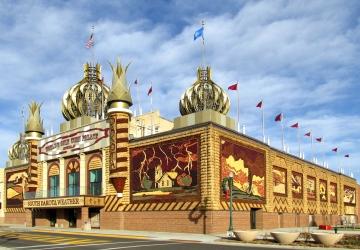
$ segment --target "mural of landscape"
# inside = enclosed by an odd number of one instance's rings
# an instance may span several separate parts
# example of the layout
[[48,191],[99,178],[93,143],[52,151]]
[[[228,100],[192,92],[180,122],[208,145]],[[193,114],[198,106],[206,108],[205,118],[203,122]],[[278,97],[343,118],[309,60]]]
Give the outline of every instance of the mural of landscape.
[[264,152],[255,150],[251,148],[232,142],[224,138],[221,138],[221,180],[229,176],[230,172],[232,172],[234,176],[233,180],[234,184],[233,197],[235,199],[248,200],[259,202],[265,202],[265,171],[266,169]]
[[303,175],[300,173],[292,171],[291,181],[292,185],[291,190],[292,188],[292,194],[293,198],[303,199]]
[[275,167],[274,165],[273,169],[272,174],[273,172],[273,193],[277,195],[287,195],[287,191],[286,187],[287,181],[286,183],[287,178],[287,174],[286,169],[285,169],[279,167]]
[[332,182],[331,182],[329,186],[329,192],[330,202],[335,203],[337,203],[337,184]]
[[176,141],[164,142],[165,143],[150,145],[145,147],[135,148],[130,150],[131,162],[131,191],[133,200],[174,200],[181,197],[186,197],[197,195],[197,188],[198,182],[197,178],[198,164],[198,154],[199,142],[198,138],[193,137]]
[[307,194],[308,200],[316,200],[316,178],[311,176],[307,176]]
[[347,186],[344,186],[344,199],[343,197],[344,203],[349,204],[351,204],[355,205],[356,204],[356,200],[355,189],[351,187]]
[[327,181],[325,180],[319,180],[319,191],[320,201],[325,202],[327,201]]
[[28,177],[26,170],[22,170],[24,171],[11,172],[6,174],[6,206],[10,208],[22,207],[23,201],[23,196],[26,191],[27,191]]

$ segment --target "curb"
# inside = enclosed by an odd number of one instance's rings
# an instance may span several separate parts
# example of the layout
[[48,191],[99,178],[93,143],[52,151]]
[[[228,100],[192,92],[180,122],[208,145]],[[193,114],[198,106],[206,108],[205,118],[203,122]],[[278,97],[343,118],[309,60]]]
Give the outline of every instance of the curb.
[[54,230],[47,230],[35,229],[30,231],[33,231],[31,232],[49,233],[64,234],[68,235],[72,235],[77,234],[75,235],[89,236],[89,235],[97,237],[117,238],[121,238],[140,239],[150,239],[152,238],[147,236],[141,235],[136,235],[116,234],[110,234],[98,232],[82,232],[74,231]]

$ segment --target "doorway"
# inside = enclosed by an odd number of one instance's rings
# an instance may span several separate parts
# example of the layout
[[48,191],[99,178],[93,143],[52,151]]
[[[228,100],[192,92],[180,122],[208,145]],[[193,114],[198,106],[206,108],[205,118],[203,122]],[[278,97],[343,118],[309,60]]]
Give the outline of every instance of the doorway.
[[77,216],[76,209],[68,209],[68,215],[69,227],[72,228],[76,228],[76,224]]
[[312,214],[310,214],[309,217],[309,225],[310,227],[314,226],[318,226],[316,225],[315,216]]
[[100,227],[100,210],[98,209],[89,209],[89,216],[90,220],[91,228],[95,228],[99,229]]
[[55,226],[57,220],[57,216],[56,209],[49,209],[48,212],[48,218],[50,222],[50,226],[52,227],[56,227]]
[[281,212],[279,212],[278,215],[278,222],[279,228],[284,228],[284,214]]
[[253,229],[257,229],[257,220],[260,218],[257,218],[258,216],[257,217],[258,211],[261,209],[255,208],[251,208],[250,213],[250,228]]

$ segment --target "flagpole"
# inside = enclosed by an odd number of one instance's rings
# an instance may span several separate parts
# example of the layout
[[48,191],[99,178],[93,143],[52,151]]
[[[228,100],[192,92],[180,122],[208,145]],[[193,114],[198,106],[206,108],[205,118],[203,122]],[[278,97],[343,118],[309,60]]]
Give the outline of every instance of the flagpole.
[[[150,93],[150,99],[151,111],[151,115],[150,113],[151,117],[151,136],[153,133],[153,102],[152,93]],[[152,89],[152,82],[151,84],[151,91]]]
[[25,120],[24,107],[22,107],[21,111],[21,115],[23,123],[23,129],[21,130],[25,131],[26,124]]
[[264,106],[260,109],[262,109],[262,130],[263,138],[263,142],[266,143],[265,132],[264,116]]
[[[321,153],[321,149],[320,152],[320,154],[319,154],[322,160],[324,161],[325,159],[325,155],[324,154],[326,153]],[[325,141],[323,137],[322,138],[321,142],[318,143],[321,143],[319,144],[324,143],[323,145],[325,145]],[[323,146],[319,145],[321,146],[319,147],[325,147]]]
[[300,137],[300,125],[297,132],[298,145],[299,149],[299,158],[301,158],[301,152]]
[[[202,35],[202,46],[203,44],[202,49],[202,65],[205,70],[205,42],[204,35]],[[202,20],[202,27],[204,30],[204,24],[205,26],[204,20]]]
[[311,161],[314,162],[314,156],[313,141],[313,135],[311,131],[310,130],[311,135],[310,140],[311,138],[311,153],[312,157]]
[[239,133],[240,129],[240,125],[239,120],[240,122],[239,117],[240,119],[240,114],[239,109],[240,111],[240,107],[239,103],[240,105],[239,90],[239,84],[237,81],[237,118],[238,130]]
[[91,47],[91,59],[95,65],[95,54],[94,49],[95,45],[95,41],[94,36],[95,38],[94,33],[94,25],[92,25],[93,42],[94,45]]
[[285,150],[284,135],[284,126],[283,121],[284,117],[282,113],[281,114],[282,118],[281,116],[281,120],[280,123],[281,121],[282,136],[282,146],[284,152]]
[[101,84],[101,92],[102,90],[101,94],[102,92],[101,97],[101,115],[100,119],[103,119],[105,115],[103,114],[105,113],[104,110],[104,87],[103,89],[104,81],[104,77],[102,77]]
[[137,83],[136,86],[137,101],[138,103],[138,114],[140,115],[143,113],[139,110],[141,110],[140,104],[139,91],[139,86],[138,85],[140,84],[139,80],[138,82],[136,78]]

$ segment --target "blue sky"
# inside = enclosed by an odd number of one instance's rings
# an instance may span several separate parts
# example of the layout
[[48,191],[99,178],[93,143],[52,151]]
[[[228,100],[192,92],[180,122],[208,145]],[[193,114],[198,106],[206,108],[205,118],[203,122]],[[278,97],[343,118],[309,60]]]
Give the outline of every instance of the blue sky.
[[[61,114],[60,105],[62,96],[66,90],[82,78],[82,65],[91,58],[91,54],[84,46],[94,24],[95,28],[95,58],[102,65],[106,83],[110,84],[111,74],[107,61],[114,62],[119,55],[123,63],[131,62],[127,81],[132,82],[137,78],[140,83],[141,101],[144,111],[149,110],[149,98],[145,95],[152,81],[154,107],[160,110],[163,116],[172,119],[179,116],[178,103],[181,94],[194,82],[197,68],[201,62],[201,41],[193,41],[193,32],[200,27],[201,20],[205,20],[206,62],[212,69],[212,79],[225,89],[237,80],[240,85],[240,101],[241,123],[246,125],[247,134],[257,138],[261,137],[261,114],[255,107],[260,99],[264,99],[266,131],[274,147],[281,148],[281,137],[280,126],[273,121],[276,114],[283,112],[285,116],[285,139],[291,153],[296,153],[297,147],[296,131],[288,126],[299,121],[302,135],[311,130],[316,137],[323,137],[325,142],[314,146],[319,162],[327,161],[330,168],[337,171],[339,167],[344,168],[346,174],[353,173],[356,178],[360,179],[358,146],[360,142],[359,85],[360,59],[360,1],[210,1],[181,1],[124,1],[0,1],[0,75],[0,133],[2,140],[0,147],[0,163],[4,166],[7,159],[7,150],[18,138],[18,133],[23,130],[20,112],[32,99],[43,103],[42,113],[45,129],[57,132],[64,119]],[[311,156],[310,143],[301,135],[302,145],[307,159]],[[229,116],[236,117],[236,93],[228,93],[233,103]],[[330,152],[335,147],[340,148],[337,154]],[[350,154],[350,159],[344,158],[344,154]]]

